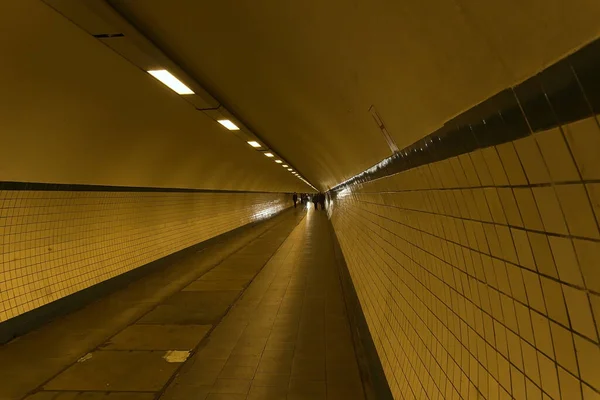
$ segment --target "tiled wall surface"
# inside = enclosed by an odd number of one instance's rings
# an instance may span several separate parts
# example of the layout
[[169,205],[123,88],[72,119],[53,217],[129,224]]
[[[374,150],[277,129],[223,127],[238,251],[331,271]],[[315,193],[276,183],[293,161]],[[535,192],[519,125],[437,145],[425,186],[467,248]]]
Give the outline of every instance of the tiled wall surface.
[[421,166],[386,177],[349,186],[338,192],[331,206],[332,221],[395,399],[600,399],[600,130],[597,119],[591,117],[512,141]]
[[288,207],[292,201],[286,195],[253,193],[209,193],[76,191],[38,191],[0,190],[0,322],[8,319],[200,242],[274,213]]

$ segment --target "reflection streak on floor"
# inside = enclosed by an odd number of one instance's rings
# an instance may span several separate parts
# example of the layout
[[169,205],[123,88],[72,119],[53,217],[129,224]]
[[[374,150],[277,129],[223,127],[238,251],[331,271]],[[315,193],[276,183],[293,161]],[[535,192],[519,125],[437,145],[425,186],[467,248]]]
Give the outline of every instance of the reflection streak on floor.
[[[305,211],[298,210],[279,217],[282,221],[227,257],[215,267],[161,301],[100,346],[78,362],[67,367],[43,385],[40,391],[30,396],[26,400],[101,399],[141,400],[159,398],[167,400],[190,399],[198,400],[273,399],[360,399],[364,397],[334,257],[333,244],[325,213],[308,210],[308,216],[296,225]],[[165,360],[166,351],[184,351],[194,349],[186,363],[170,363]]]

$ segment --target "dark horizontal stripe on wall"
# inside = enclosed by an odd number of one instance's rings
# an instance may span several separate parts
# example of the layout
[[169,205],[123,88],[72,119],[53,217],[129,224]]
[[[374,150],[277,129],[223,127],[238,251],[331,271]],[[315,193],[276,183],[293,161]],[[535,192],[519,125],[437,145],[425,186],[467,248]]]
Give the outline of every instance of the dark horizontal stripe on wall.
[[600,38],[518,85],[504,90],[449,121],[441,128],[400,151],[368,170],[333,188],[334,192],[353,184],[364,182],[397,173],[426,164],[442,160],[483,148],[509,142],[539,132],[587,118],[600,113]]
[[0,181],[0,191],[70,191],[93,192],[150,192],[173,193],[231,193],[242,194],[246,193],[257,194],[276,194],[281,192],[247,191],[223,190],[201,189],[177,188],[142,187],[126,186],[91,185],[83,184],[69,184],[47,183],[25,182],[20,182]]

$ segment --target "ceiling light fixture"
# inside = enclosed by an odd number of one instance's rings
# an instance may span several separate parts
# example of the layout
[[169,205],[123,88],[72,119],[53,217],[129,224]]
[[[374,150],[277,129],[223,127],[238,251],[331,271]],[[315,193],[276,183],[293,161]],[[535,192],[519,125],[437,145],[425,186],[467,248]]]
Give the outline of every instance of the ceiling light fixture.
[[275,156],[271,153],[269,152],[266,153],[264,153],[266,157],[267,157],[271,158]]
[[293,171],[293,169],[292,168],[288,168],[288,171]]
[[258,148],[262,146],[258,143],[259,142],[254,141],[248,141],[247,143],[251,146],[255,148]]
[[283,162],[280,160],[275,160],[276,163],[280,164]]
[[229,130],[238,130],[241,129],[237,126],[231,121],[227,119],[222,119],[217,121],[218,122],[222,125]]
[[286,164],[281,165],[285,168],[288,168],[288,165]]
[[148,70],[147,72],[171,89],[177,93],[183,95],[194,94],[194,92],[169,72],[163,69],[161,70]]

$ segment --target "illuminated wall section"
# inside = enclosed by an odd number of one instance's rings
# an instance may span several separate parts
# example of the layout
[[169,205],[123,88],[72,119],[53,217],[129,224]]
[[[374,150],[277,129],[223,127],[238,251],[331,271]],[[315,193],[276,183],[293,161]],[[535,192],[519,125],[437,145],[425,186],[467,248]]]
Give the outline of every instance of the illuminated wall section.
[[600,113],[599,46],[597,42],[514,88],[509,89],[449,123],[445,127],[333,191],[332,221],[390,387],[395,399],[576,399],[595,400],[600,398],[600,125],[596,115]]

